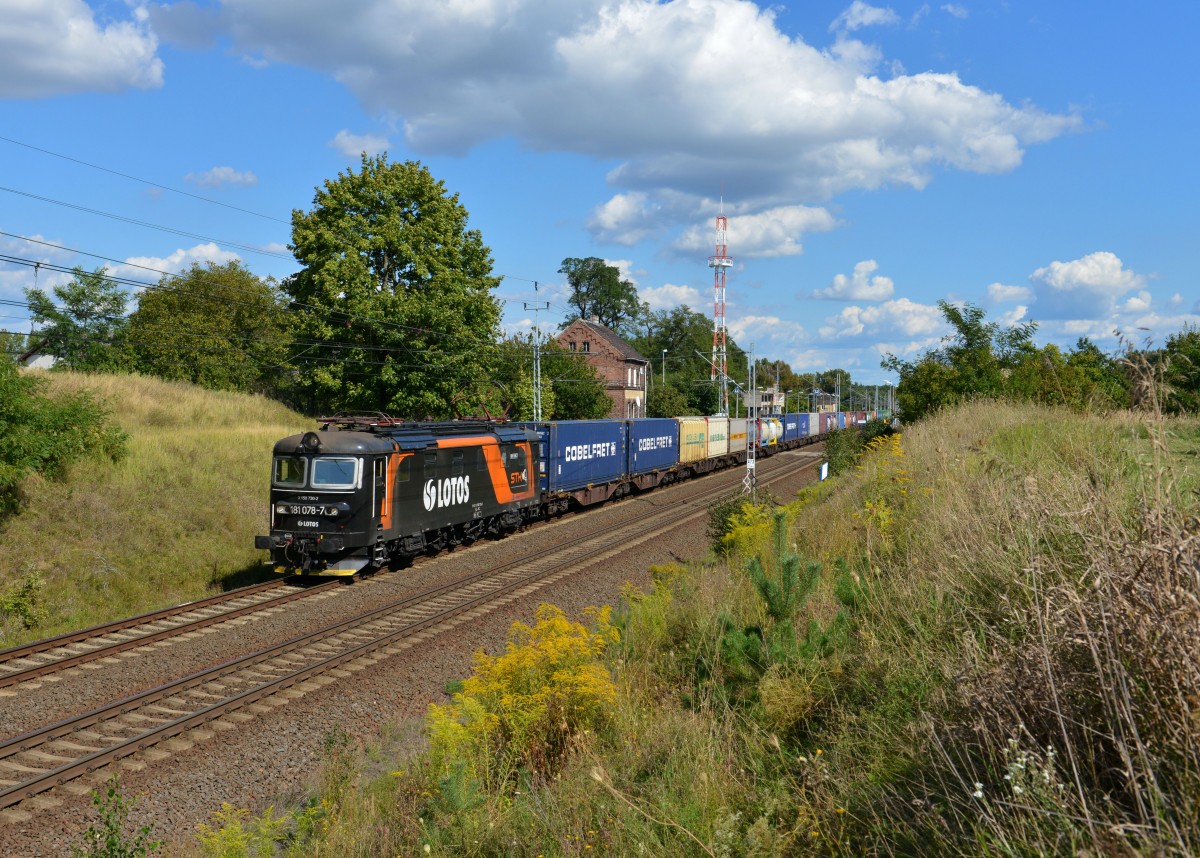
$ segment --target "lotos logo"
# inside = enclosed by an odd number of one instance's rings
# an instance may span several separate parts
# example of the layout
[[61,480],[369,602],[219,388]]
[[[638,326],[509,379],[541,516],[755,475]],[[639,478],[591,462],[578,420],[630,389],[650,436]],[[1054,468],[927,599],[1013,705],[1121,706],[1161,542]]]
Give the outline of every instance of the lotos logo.
[[423,492],[423,505],[427,511],[457,504],[467,503],[470,497],[469,476],[461,476],[437,480],[430,480],[426,482]]

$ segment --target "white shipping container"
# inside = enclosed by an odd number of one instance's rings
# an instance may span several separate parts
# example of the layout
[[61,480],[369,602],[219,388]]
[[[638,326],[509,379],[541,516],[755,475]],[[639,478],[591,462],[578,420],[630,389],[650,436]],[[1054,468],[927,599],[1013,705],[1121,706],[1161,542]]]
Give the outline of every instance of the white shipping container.
[[746,418],[730,418],[729,443],[729,451],[732,453],[745,452],[747,445],[747,422]]
[[726,455],[729,451],[729,437],[730,419],[726,417],[707,417],[708,433],[708,443],[707,458],[714,458]]

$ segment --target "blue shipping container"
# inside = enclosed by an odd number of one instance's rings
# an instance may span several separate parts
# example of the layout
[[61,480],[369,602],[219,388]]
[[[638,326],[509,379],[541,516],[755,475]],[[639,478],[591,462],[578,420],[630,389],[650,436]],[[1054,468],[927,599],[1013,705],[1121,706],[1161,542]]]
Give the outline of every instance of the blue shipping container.
[[647,418],[628,420],[628,457],[627,472],[632,475],[670,468],[678,464],[679,458],[679,424],[674,418]]
[[809,424],[809,413],[799,413],[794,415],[798,424],[797,433],[797,438],[803,438],[807,437],[811,434]]
[[837,424],[839,429],[845,429],[847,424],[846,418],[847,416],[845,412],[837,412]]
[[590,420],[519,424],[537,431],[540,440],[539,483],[542,492],[563,492],[615,481],[624,477],[627,463],[626,440],[626,420]]
[[798,439],[802,436],[799,419],[802,415],[794,413],[786,413],[783,417],[783,435],[781,440],[784,442],[790,442]]

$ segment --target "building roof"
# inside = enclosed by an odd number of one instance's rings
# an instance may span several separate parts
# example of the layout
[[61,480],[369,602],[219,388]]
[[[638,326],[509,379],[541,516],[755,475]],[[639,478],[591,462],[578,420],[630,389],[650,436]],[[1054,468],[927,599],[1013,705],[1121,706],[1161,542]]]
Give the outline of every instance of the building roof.
[[571,323],[561,336],[565,335],[567,331],[576,324],[582,325],[601,339],[608,343],[611,348],[625,359],[648,363],[648,359],[643,356],[627,342],[606,326],[596,321],[587,320],[580,318]]

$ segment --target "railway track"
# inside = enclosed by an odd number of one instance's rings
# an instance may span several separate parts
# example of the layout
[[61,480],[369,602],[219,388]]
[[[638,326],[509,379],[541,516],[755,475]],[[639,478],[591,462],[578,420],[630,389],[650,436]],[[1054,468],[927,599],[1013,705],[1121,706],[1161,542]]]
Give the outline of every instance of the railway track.
[[[20,804],[118,760],[141,753],[151,760],[184,750],[218,730],[252,718],[297,697],[348,676],[409,647],[427,635],[467,621],[574,573],[583,565],[601,562],[706,513],[711,498],[727,493],[730,486],[720,484],[682,502],[661,507],[648,503],[648,513],[603,533],[582,535],[500,566],[404,598],[357,616],[21,735],[0,743],[0,810]],[[810,454],[797,468],[781,464],[760,480],[763,485],[795,474],[820,460]],[[166,751],[152,747],[166,742]]]
[[309,587],[298,587],[287,578],[241,588],[203,599],[34,642],[0,652],[0,689],[44,677],[84,663],[110,657],[135,648],[186,634],[242,616],[263,611],[340,586],[340,581],[332,581]]

